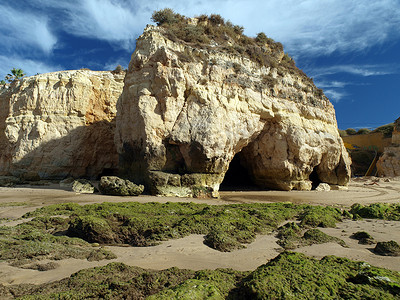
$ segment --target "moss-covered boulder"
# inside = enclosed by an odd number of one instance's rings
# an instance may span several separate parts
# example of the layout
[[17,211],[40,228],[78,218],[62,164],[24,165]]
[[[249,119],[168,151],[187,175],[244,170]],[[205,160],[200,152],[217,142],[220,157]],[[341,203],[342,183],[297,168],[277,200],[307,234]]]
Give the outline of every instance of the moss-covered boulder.
[[383,242],[378,242],[375,248],[374,247],[374,252],[380,255],[389,256],[400,256],[400,245],[396,242],[392,240],[393,241]]
[[[244,280],[240,289],[240,299],[398,299],[400,291],[399,279],[400,279],[398,272],[392,272],[388,270],[373,267],[365,263],[352,261],[344,258],[329,256],[325,257],[319,261],[298,253],[285,252],[266,264],[259,267],[246,278]],[[368,280],[359,280],[362,277]]]
[[355,239],[359,241],[359,244],[365,244],[369,245],[374,244],[376,243],[373,237],[368,233],[364,231],[360,231],[358,232],[357,232],[352,235],[351,234],[351,238]]
[[144,187],[143,185],[137,185],[132,182],[128,180],[125,180],[115,176],[102,176],[99,185],[99,189],[101,193],[106,195],[127,196],[137,196],[143,193]]
[[79,237],[91,243],[95,242],[102,243],[111,243],[115,241],[116,237],[112,229],[109,224],[105,219],[92,216],[81,216],[75,218],[70,224],[68,230],[68,235]]

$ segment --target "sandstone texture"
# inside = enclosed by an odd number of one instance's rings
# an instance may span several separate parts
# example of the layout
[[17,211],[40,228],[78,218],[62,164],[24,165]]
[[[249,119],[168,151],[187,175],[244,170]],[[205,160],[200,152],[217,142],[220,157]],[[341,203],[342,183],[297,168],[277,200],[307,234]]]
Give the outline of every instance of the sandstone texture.
[[0,175],[11,175],[22,177],[26,174],[30,177],[60,179],[68,176],[79,177],[96,177],[106,171],[116,170],[118,163],[118,156],[114,143],[114,138],[116,103],[122,91],[125,73],[99,72],[87,70],[76,70],[43,74],[25,78],[0,89]]
[[[295,67],[289,67],[283,63],[285,56],[283,50],[271,52],[277,64],[273,65],[261,65],[245,56],[223,51],[218,43],[211,40],[207,46],[201,47],[188,42],[172,40],[163,27],[148,26],[138,41],[130,63],[122,95],[117,106],[116,132],[115,141],[120,157],[120,173],[138,182],[147,184],[156,194],[166,190],[168,194],[180,194],[188,188],[192,191],[201,187],[209,194],[217,192],[234,157],[248,174],[239,173],[235,176],[249,177],[259,187],[285,190],[310,190],[313,184],[322,182],[335,185],[347,185],[350,177],[350,159],[339,135],[333,106],[311,80]],[[271,45],[266,44],[264,50],[268,52]]]
[[391,177],[400,176],[400,117],[395,122],[394,130],[392,134],[392,145],[385,148],[383,154],[379,159],[377,163],[377,170],[379,175],[382,176]]

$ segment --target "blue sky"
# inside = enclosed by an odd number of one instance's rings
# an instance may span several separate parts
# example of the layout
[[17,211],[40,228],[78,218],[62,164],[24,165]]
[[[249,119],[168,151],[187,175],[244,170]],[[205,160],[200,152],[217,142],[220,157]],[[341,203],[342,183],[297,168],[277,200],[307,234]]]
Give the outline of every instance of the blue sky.
[[0,80],[14,67],[21,68],[29,75],[60,70],[86,68],[94,70],[109,70],[120,64],[126,68],[135,47],[135,41],[149,22],[153,11],[167,7],[187,16],[217,13],[234,23],[245,27],[245,34],[253,36],[262,31],[285,46],[285,51],[295,58],[296,64],[322,89],[335,106],[339,129],[375,127],[392,122],[400,116],[400,0],[251,0],[247,1],[219,0],[189,0],[183,1],[131,0],[16,0],[0,3]]

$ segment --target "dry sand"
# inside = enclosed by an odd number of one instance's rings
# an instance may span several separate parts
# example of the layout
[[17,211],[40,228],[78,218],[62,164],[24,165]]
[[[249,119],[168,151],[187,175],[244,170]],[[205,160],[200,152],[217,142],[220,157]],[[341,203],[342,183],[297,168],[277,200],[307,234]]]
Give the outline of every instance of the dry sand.
[[[2,225],[15,225],[23,214],[42,206],[56,203],[73,202],[82,204],[104,202],[124,202],[128,201],[149,202],[154,201],[161,202],[176,201],[215,204],[249,203],[256,202],[281,202],[308,203],[318,205],[332,205],[347,207],[355,203],[367,204],[379,202],[386,203],[400,203],[400,178],[392,178],[387,182],[383,179],[369,178],[362,178],[351,181],[348,190],[340,191],[318,192],[314,191],[306,192],[253,191],[239,192],[221,192],[221,199],[199,199],[145,196],[133,197],[118,197],[98,195],[83,195],[64,190],[57,185],[52,185],[45,187],[35,187],[25,186],[14,188],[0,188],[0,203],[15,202],[22,202],[24,206],[12,206],[0,207],[0,219],[8,218]],[[277,239],[271,235],[258,236],[256,240],[245,249],[224,253],[211,249],[203,244],[203,235],[192,235],[185,238],[167,241],[157,246],[151,247],[106,247],[117,255],[118,259],[95,262],[90,262],[86,260],[68,259],[56,262],[60,265],[56,269],[47,271],[39,271],[12,267],[2,261],[0,265],[0,283],[6,284],[33,283],[37,284],[54,281],[67,277],[81,269],[104,265],[112,261],[123,262],[127,264],[152,269],[165,269],[173,266],[196,270],[202,269],[229,268],[240,270],[252,270],[274,258],[283,249],[276,243]],[[400,271],[400,257],[389,257],[376,255],[371,251],[374,246],[360,244],[349,236],[358,231],[366,231],[372,235],[376,241],[385,241],[394,240],[400,243],[400,222],[379,220],[367,220],[355,221],[348,220],[337,224],[336,228],[321,229],[327,234],[341,238],[347,243],[348,249],[334,243],[330,243],[299,248],[296,251],[318,258],[328,255],[335,255],[349,258],[354,260],[365,261],[373,265]]]

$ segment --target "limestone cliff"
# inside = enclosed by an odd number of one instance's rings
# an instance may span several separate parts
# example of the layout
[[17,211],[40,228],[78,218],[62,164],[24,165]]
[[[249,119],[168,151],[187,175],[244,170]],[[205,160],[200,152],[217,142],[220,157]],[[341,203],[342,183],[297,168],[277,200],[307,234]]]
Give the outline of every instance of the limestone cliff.
[[116,103],[122,91],[125,73],[99,72],[84,70],[76,70],[43,74],[25,78],[19,81],[14,81],[10,86],[0,89],[0,150],[0,175],[10,174],[18,176],[35,173],[42,178],[62,178],[67,176],[82,177],[96,177],[104,171],[117,169],[118,157],[114,143],[114,136],[116,108]]
[[[116,143],[120,158],[120,170],[125,176],[152,187],[156,193],[173,194],[192,193],[193,189],[204,188],[209,191],[217,191],[232,160],[236,155],[254,183],[262,187],[286,190],[310,190],[313,181],[345,186],[350,178],[350,160],[339,135],[333,106],[320,90],[290,60],[279,45],[270,41],[259,47],[248,48],[238,45],[226,34],[221,38],[226,40],[223,44],[211,38],[201,44],[176,38],[166,27],[148,26],[138,40],[129,67],[122,96],[117,105],[116,134]],[[183,31],[208,30],[197,26],[202,20],[189,20]],[[268,63],[261,62],[254,54],[261,51]]]
[[377,170],[379,175],[389,177],[400,176],[400,117],[394,122],[394,129],[392,135],[392,145],[385,148],[383,154],[379,159],[377,163]]

